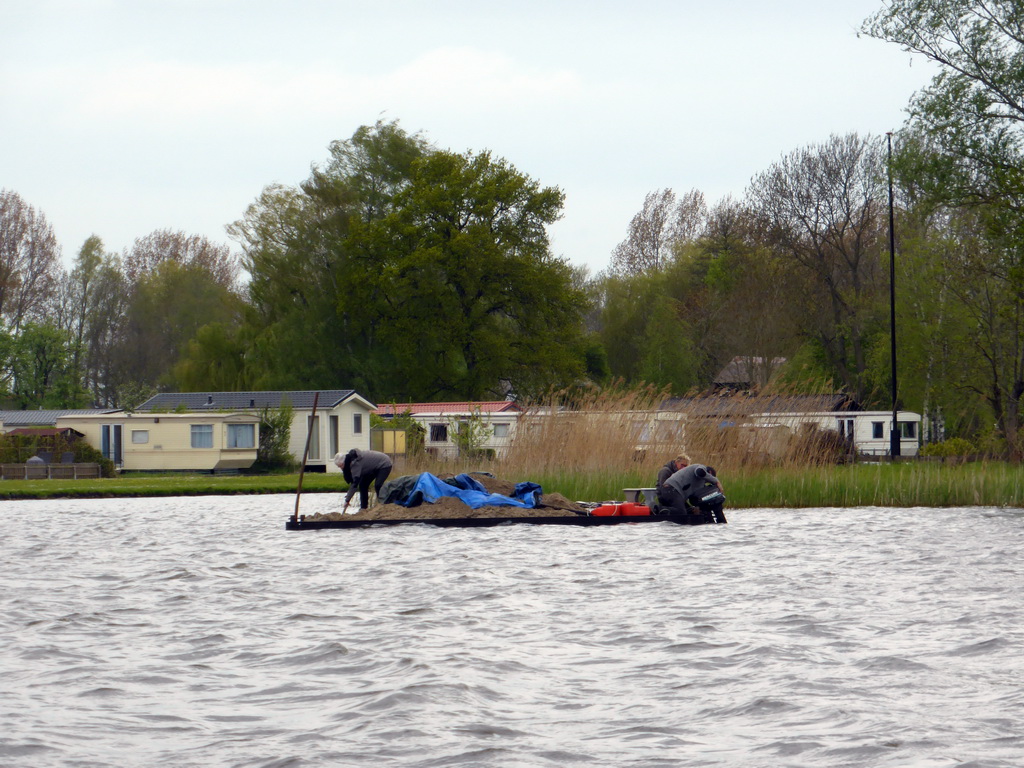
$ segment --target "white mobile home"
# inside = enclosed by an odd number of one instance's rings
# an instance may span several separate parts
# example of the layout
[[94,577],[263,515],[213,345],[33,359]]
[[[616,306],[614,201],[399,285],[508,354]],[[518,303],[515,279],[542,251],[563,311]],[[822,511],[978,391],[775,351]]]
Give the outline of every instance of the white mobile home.
[[[309,433],[309,451],[305,466],[308,471],[341,472],[333,463],[333,457],[352,448],[368,449],[370,433],[369,414],[375,410],[374,404],[353,390],[332,390],[172,393],[157,394],[137,409],[138,414],[182,413],[195,414],[226,412],[257,414],[264,409],[277,410],[286,402],[292,406],[293,411],[288,450],[297,462],[302,461]],[[313,411],[314,401],[316,405],[315,416]]]
[[259,436],[259,417],[253,414],[232,412],[143,414],[119,412],[61,415],[56,422],[57,427],[74,429],[83,435],[85,440],[114,462],[116,468],[126,471],[188,471],[211,472],[234,471],[248,468],[255,462]]
[[[893,413],[880,411],[851,411],[847,412],[811,412],[795,414],[758,414],[753,421],[759,427],[784,426],[795,432],[803,425],[812,424],[822,429],[833,430],[852,443],[857,453],[882,456],[889,455],[891,449],[890,438]],[[919,454],[921,414],[907,411],[898,411],[900,456],[915,456]]]
[[457,433],[473,420],[477,420],[481,428],[481,441],[475,447],[502,456],[513,439],[523,410],[513,401],[460,401],[462,402],[381,404],[377,409],[377,414],[385,420],[406,414],[424,428],[425,447],[428,452],[440,458],[456,458],[459,452]]
[[[834,431],[849,442],[857,453],[868,455],[889,455],[892,412],[863,410],[859,404],[843,395],[754,396],[748,400],[735,397],[698,397],[673,399],[663,404],[663,409],[685,413],[692,424],[695,419],[714,422],[719,428],[752,427],[769,431],[783,429],[796,433],[807,426]],[[919,454],[921,414],[899,410],[897,418],[900,435],[900,455],[915,456]]]

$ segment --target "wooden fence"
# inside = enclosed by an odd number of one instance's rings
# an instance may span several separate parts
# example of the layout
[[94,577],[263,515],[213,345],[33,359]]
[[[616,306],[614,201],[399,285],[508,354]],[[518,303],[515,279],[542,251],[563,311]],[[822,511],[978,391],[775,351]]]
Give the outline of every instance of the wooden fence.
[[0,479],[4,480],[33,479],[84,479],[101,477],[101,468],[99,463],[60,463],[56,464],[34,463],[20,463],[16,464],[0,464]]

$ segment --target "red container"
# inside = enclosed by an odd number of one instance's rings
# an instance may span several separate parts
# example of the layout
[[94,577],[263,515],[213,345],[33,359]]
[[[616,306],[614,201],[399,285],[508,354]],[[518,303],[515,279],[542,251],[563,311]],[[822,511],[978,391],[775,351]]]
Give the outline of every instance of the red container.
[[647,505],[642,505],[630,502],[614,503],[604,504],[594,509],[591,513],[594,516],[639,516],[650,515],[650,509]]
[[646,505],[642,505],[630,502],[620,504],[618,514],[624,516],[650,516],[650,508]]

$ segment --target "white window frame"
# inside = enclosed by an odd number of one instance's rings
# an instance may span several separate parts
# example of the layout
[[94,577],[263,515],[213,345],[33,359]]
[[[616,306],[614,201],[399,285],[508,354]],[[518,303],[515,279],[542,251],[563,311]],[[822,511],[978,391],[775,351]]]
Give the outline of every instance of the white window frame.
[[[190,444],[193,449],[209,450],[213,448],[213,424],[190,424]],[[196,444],[200,442],[208,442],[208,445]]]
[[[249,423],[236,423],[232,424],[227,424],[227,440],[226,447],[229,449],[246,449],[250,450],[256,447],[255,442],[256,437],[255,424]],[[239,444],[238,435],[240,434],[245,435],[245,444]]]
[[309,436],[309,445],[308,460],[319,460],[321,456],[320,421],[320,415],[313,416],[311,413],[307,418],[307,428]]
[[123,463],[123,425],[118,423],[101,424],[101,452],[104,457],[112,460],[118,467]]

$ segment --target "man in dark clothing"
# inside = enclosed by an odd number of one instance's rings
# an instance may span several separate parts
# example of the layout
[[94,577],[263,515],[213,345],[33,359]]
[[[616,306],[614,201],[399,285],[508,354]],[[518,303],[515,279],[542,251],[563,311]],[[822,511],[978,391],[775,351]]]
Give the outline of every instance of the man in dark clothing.
[[379,497],[381,489],[392,469],[392,461],[388,455],[379,451],[352,449],[345,455],[337,454],[334,460],[336,465],[342,468],[344,477],[349,486],[345,499],[344,509],[346,509],[358,489],[360,496],[360,509],[367,509],[370,484],[374,484],[376,493]]
[[671,475],[665,482],[663,488],[662,504],[677,513],[683,513],[687,511],[687,501],[693,498],[698,498],[710,487],[722,492],[722,486],[718,478],[703,465],[699,464],[690,464]]
[[659,471],[656,482],[656,497],[660,506],[670,506],[670,499],[669,492],[664,491],[664,487],[665,483],[673,474],[689,465],[690,461],[689,456],[684,453],[680,453],[676,458],[666,463]]

